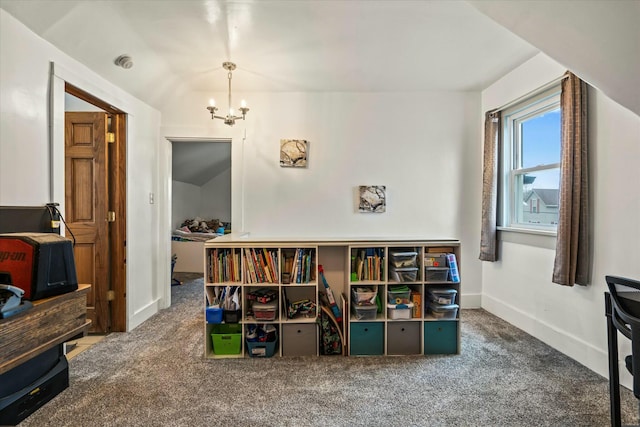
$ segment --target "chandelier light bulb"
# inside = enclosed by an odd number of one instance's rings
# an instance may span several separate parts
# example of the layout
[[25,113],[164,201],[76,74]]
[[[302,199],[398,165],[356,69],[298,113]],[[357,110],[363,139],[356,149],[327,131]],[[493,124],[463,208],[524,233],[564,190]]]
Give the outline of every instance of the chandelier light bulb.
[[211,98],[209,101],[209,106],[214,107],[215,107],[215,99]]
[[245,99],[241,100],[241,108],[246,108],[246,104],[247,105],[245,100],[243,100]]
[[234,111],[233,108],[229,108],[229,115],[232,116],[234,115]]

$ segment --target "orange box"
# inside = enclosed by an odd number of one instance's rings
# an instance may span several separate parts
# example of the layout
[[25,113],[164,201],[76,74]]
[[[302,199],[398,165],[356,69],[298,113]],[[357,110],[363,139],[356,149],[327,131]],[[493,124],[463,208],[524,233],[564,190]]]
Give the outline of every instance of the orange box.
[[415,318],[420,318],[421,316],[421,294],[418,292],[412,292],[411,295],[411,302],[414,304],[412,310],[412,317]]

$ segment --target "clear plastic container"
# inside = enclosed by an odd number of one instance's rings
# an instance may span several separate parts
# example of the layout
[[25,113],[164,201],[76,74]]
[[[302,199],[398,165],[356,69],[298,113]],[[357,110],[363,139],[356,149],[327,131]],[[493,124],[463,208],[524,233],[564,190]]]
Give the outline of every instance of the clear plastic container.
[[424,256],[424,267],[446,267],[448,266],[446,258],[446,254],[442,253],[426,253]]
[[259,321],[271,321],[276,319],[277,313],[277,302],[273,301],[274,302],[264,303],[253,302],[252,309],[254,314],[254,318]]
[[394,290],[391,288],[389,288],[387,294],[388,298],[387,300],[389,304],[408,304],[410,301],[411,291],[410,289],[404,290]]
[[389,271],[389,280],[397,282],[416,282],[418,275],[418,267],[404,267],[402,268],[391,268]]
[[377,313],[377,305],[360,305],[352,304],[352,311],[353,319],[358,320],[375,320]]
[[425,267],[425,281],[436,281],[440,282],[447,281],[449,271],[449,267]]
[[375,298],[377,294],[377,287],[360,287],[352,286],[352,302],[356,304],[375,304]]
[[412,310],[415,304],[411,303],[406,304],[387,304],[387,315],[388,319],[396,320],[397,319],[410,319],[412,316]]
[[446,305],[455,303],[456,296],[458,291],[454,289],[431,289],[427,291],[429,300],[434,302],[438,304]]
[[417,267],[417,252],[391,252],[390,255],[390,266],[393,267],[398,268],[413,267]]
[[432,317],[436,319],[456,319],[459,307],[457,304],[453,304],[443,305],[432,302],[428,306],[428,313]]

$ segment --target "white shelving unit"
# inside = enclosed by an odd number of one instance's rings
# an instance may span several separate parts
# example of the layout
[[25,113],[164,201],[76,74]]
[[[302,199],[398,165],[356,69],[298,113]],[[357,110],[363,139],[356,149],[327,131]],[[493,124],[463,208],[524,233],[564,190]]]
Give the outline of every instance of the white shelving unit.
[[[210,306],[222,292],[237,292],[240,310],[225,312],[222,324],[204,321],[205,358],[279,356],[311,356],[319,354],[319,332],[317,322],[319,311],[319,288],[324,286],[319,279],[318,266],[322,264],[325,276],[337,300],[344,299],[343,328],[347,355],[358,356],[376,355],[455,354],[460,352],[460,310],[451,318],[435,317],[427,308],[430,289],[449,289],[455,296],[454,303],[460,306],[460,282],[451,282],[448,265],[441,266],[442,254],[454,254],[460,269],[460,245],[458,240],[354,239],[270,239],[236,236],[232,234],[206,242],[204,250],[205,272],[204,307]],[[253,329],[261,329],[277,336],[277,342],[268,344],[246,341]],[[355,306],[358,295],[365,295],[369,289],[374,306]],[[297,303],[303,309],[294,316],[288,315],[288,303]],[[405,304],[388,311],[390,302]],[[261,305],[254,295],[263,298],[267,305]],[[291,272],[296,262],[300,274]],[[397,286],[405,287],[403,292],[394,292]],[[219,345],[214,345],[213,333]],[[452,310],[444,310],[451,316]]]

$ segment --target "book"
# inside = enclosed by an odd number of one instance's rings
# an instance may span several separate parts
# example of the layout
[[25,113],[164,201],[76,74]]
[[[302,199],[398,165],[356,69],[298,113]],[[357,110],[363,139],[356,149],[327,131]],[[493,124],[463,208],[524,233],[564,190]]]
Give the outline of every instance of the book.
[[302,278],[303,262],[304,252],[301,248],[298,253],[298,258],[296,262],[296,278],[295,283],[302,283]]
[[298,264],[297,260],[299,256],[300,249],[296,249],[293,257],[291,261],[291,266],[292,264],[290,278],[290,283],[296,283],[297,272],[298,268]]
[[253,263],[252,258],[250,254],[250,249],[246,248],[244,249],[246,261],[246,267],[248,282],[252,283],[256,283],[258,282],[257,277]]
[[310,253],[307,257],[307,266],[304,273],[305,273],[304,283],[309,283],[311,280],[311,255]]
[[257,258],[256,253],[254,249],[250,249],[250,252],[258,281],[259,282],[266,282],[266,280],[260,264]]
[[263,248],[262,254],[259,253],[258,256],[260,257],[260,261],[264,272],[265,272],[265,276],[266,280],[270,283],[274,282],[273,274],[272,276],[270,265],[269,267],[268,253],[266,248]]

